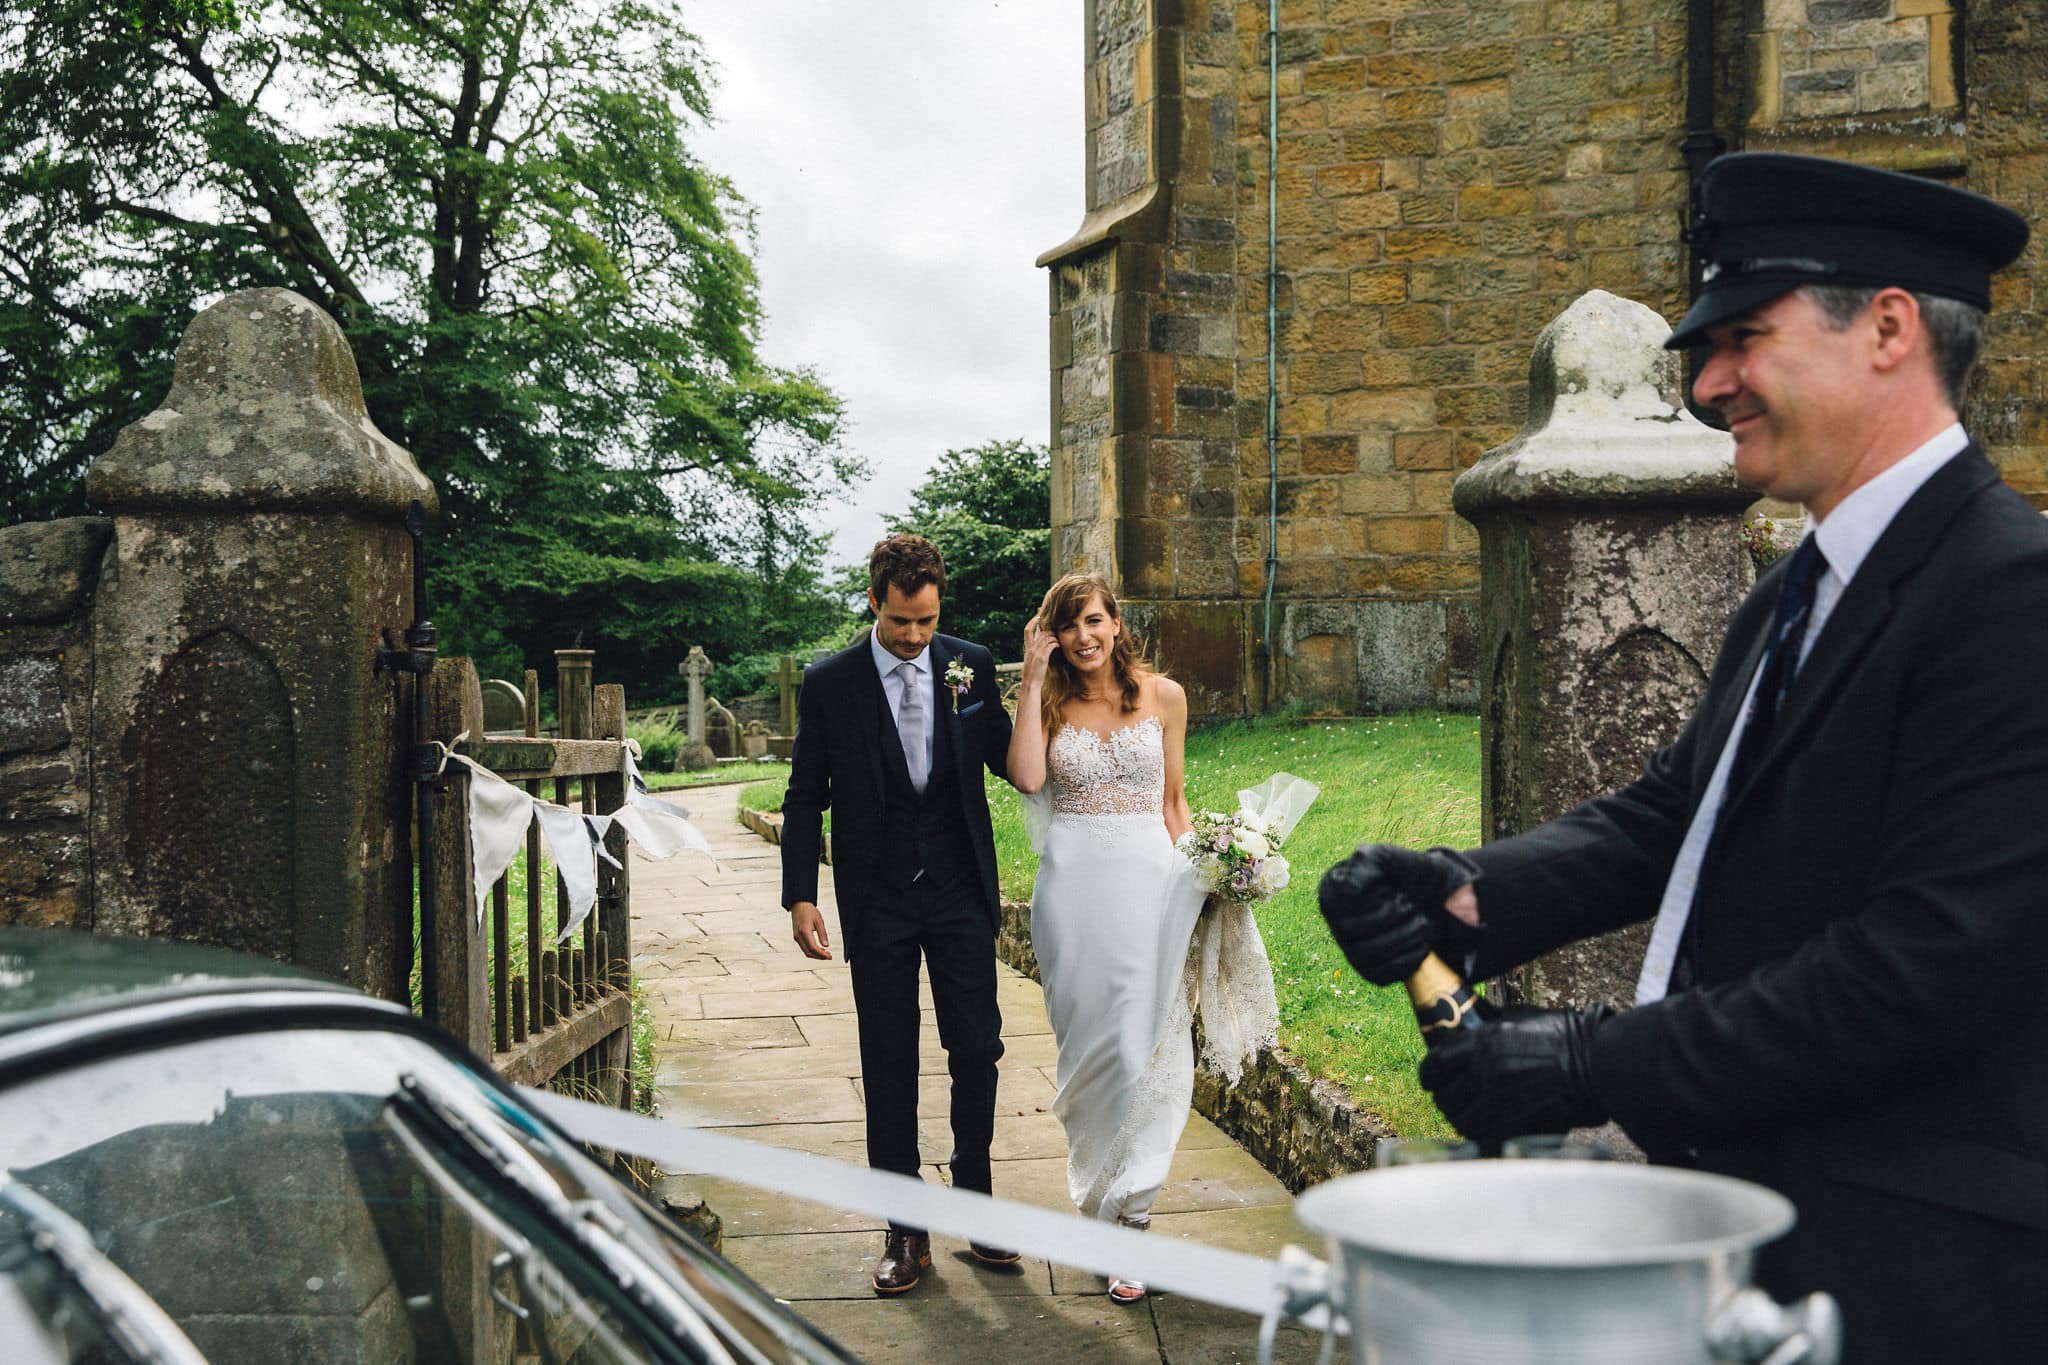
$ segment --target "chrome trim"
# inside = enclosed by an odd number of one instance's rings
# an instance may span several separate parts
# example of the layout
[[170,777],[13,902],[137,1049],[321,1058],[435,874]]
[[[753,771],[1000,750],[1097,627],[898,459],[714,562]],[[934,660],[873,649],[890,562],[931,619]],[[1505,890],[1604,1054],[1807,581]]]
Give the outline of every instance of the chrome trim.
[[0,1185],[0,1204],[11,1206],[26,1224],[29,1248],[53,1262],[97,1313],[110,1338],[141,1365],[207,1365],[204,1356],[156,1301],[97,1247],[88,1229],[10,1173]]
[[0,1035],[0,1085],[7,1083],[7,1072],[27,1064],[83,1049],[116,1050],[139,1037],[163,1032],[174,1036],[151,1040],[169,1043],[184,1031],[200,1032],[199,1026],[243,1019],[250,1030],[275,1026],[281,1017],[339,1022],[356,1026],[367,1024],[411,1026],[407,1031],[422,1035],[426,1029],[405,1007],[337,987],[316,986],[214,991],[199,995],[160,999],[63,1016]]

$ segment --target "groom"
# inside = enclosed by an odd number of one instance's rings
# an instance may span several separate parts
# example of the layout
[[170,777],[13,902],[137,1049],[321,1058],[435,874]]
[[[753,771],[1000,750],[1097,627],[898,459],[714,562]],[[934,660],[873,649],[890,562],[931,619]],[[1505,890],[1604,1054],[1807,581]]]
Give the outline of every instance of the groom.
[[[994,939],[999,908],[993,842],[981,768],[1003,777],[1012,724],[997,695],[989,650],[936,632],[947,571],[937,548],[922,537],[897,533],[876,544],[869,561],[873,631],[856,645],[805,670],[783,818],[783,896],[796,942],[809,958],[830,959],[829,935],[816,901],[822,817],[828,806],[834,813],[833,857],[842,935],[854,986],[871,1167],[917,1177],[920,1165],[917,1125],[920,954],[929,971],[938,1026],[951,1077],[952,1183],[957,1189],[991,1192],[990,1158],[1001,1028],[995,990]],[[932,1260],[925,1231],[891,1224],[872,1282],[878,1295],[913,1289]],[[1017,1253],[970,1243],[971,1254],[986,1265],[1010,1265]]]

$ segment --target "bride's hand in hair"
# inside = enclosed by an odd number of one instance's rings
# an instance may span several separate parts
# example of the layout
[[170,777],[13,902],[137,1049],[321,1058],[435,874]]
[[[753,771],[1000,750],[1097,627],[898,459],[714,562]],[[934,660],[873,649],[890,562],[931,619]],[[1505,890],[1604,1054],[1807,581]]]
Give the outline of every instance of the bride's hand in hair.
[[1057,635],[1044,629],[1035,615],[1026,625],[1020,688],[1043,684],[1052,654],[1059,648]]

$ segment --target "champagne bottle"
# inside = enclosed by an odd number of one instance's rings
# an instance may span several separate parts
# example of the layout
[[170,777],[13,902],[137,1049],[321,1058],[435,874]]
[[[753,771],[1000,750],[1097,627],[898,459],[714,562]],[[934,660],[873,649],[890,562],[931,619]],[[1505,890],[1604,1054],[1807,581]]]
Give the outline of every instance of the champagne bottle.
[[1406,986],[1426,1046],[1434,1046],[1456,1030],[1480,1027],[1493,1013],[1493,1007],[1474,993],[1455,970],[1432,951],[1407,981]]

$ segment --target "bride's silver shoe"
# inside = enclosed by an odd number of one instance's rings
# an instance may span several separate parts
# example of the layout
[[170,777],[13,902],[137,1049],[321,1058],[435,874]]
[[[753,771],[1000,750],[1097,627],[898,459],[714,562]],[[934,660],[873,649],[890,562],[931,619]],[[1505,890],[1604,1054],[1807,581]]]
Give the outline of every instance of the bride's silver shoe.
[[[1111,1301],[1120,1305],[1130,1306],[1143,1302],[1149,1292],[1141,1280],[1119,1277],[1109,1277],[1107,1286],[1108,1296]],[[1121,1226],[1143,1232],[1149,1228],[1149,1218],[1141,1222],[1120,1216],[1117,1221]]]

